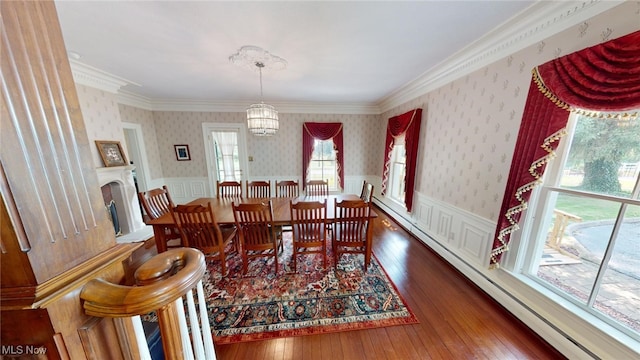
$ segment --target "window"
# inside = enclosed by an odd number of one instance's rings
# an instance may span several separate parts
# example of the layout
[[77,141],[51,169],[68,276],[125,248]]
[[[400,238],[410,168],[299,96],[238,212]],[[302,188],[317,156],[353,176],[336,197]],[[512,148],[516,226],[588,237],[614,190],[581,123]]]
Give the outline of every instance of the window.
[[338,190],[337,171],[337,162],[336,151],[334,147],[334,143],[332,139],[328,140],[322,140],[314,139],[314,147],[309,165],[307,180],[328,180],[329,185],[329,189],[333,191]]
[[406,174],[406,151],[404,143],[395,143],[392,151],[391,158],[389,184],[390,191],[389,189],[388,195],[390,198],[403,204],[405,203],[405,181],[404,181]]
[[640,337],[640,232],[640,120],[597,119],[573,114],[567,126],[568,135],[564,137],[557,150],[557,156],[546,172],[543,184],[532,199],[528,220],[532,225],[522,272],[585,310],[636,338]]
[[[406,208],[407,212],[411,212],[413,202],[415,182],[415,178],[422,111],[419,107],[403,114],[389,118],[386,132],[384,160],[381,187],[381,195],[400,203]],[[404,196],[400,197],[402,193]]]

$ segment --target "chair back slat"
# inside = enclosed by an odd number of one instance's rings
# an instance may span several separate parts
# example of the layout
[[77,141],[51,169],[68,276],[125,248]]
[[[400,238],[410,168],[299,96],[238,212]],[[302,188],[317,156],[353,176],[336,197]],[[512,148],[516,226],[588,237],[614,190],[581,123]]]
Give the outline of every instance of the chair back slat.
[[306,183],[305,191],[307,196],[312,196],[325,197],[329,195],[329,191],[328,180],[311,180]]
[[246,194],[247,198],[271,198],[271,181],[250,181],[252,182],[246,181]]
[[165,184],[162,188],[157,188],[138,193],[138,197],[145,212],[149,219],[155,219],[169,212],[172,207],[174,206],[167,187]]
[[217,181],[217,198],[242,198],[242,186],[240,182],[234,181]]
[[286,180],[288,181],[281,181],[276,183],[276,197],[299,197],[299,185],[297,181],[292,181]]

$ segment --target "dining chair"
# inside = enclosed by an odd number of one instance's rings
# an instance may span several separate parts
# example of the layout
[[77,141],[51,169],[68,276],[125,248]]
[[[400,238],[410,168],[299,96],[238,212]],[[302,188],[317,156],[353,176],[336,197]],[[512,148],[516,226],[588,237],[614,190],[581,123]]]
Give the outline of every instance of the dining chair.
[[[174,206],[170,194],[166,185],[163,185],[163,187],[137,193],[141,205],[145,213],[145,223],[149,220],[157,219],[163,215],[169,213]],[[181,236],[179,229],[175,226],[167,226],[165,229],[166,248],[182,247]]]
[[282,181],[276,182],[276,197],[299,197],[299,183],[296,181],[284,180],[286,181]]
[[271,198],[271,181],[246,181],[246,198]]
[[217,191],[217,198],[242,198],[242,186],[240,182],[236,181],[217,181],[216,187]]
[[155,219],[170,211],[170,208],[173,207],[173,203],[166,185],[163,185],[163,187],[141,192],[138,193],[138,197],[146,215],[150,220]]
[[278,250],[283,251],[282,234],[278,232],[276,226],[274,226],[271,199],[267,202],[263,203],[232,203],[234,218],[238,232],[243,263],[243,274],[247,274],[248,264],[249,260],[260,257],[273,257],[275,264],[275,272],[278,273]]
[[323,265],[326,270],[327,265],[326,242],[327,232],[327,206],[326,201],[321,202],[315,201],[294,203],[290,200],[290,208],[293,232],[293,271],[297,273],[297,257],[301,254],[322,254],[323,258]]
[[[287,180],[276,182],[275,191],[276,189],[276,197],[286,197],[295,198],[299,196],[299,184],[297,181]],[[294,229],[289,225],[282,225],[281,229],[284,232],[290,232]]]
[[311,180],[306,183],[305,191],[307,196],[328,196],[329,194],[328,180]]
[[221,272],[223,276],[226,274],[226,255],[225,250],[227,246],[231,245],[236,251],[235,240],[237,232],[235,227],[221,227],[217,224],[215,216],[210,203],[206,206],[202,205],[178,205],[170,210],[180,232],[184,246],[199,249],[208,257],[212,257],[221,261]]
[[335,254],[335,266],[336,270],[341,255],[346,254],[364,254],[364,267],[366,271],[370,262],[371,254],[371,239],[370,228],[372,220],[371,213],[371,204],[362,200],[343,200],[339,202],[334,198],[335,215],[335,219],[333,223],[332,247]]
[[366,202],[371,202],[374,188],[373,184],[364,180],[363,185],[361,192],[360,199],[361,199]]

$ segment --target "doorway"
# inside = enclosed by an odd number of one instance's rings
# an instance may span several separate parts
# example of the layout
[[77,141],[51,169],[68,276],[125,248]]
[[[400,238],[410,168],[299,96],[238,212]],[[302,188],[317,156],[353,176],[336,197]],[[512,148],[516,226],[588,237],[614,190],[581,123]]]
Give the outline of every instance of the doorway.
[[149,175],[146,167],[147,167],[148,162],[142,134],[142,129],[140,124],[130,123],[126,123],[122,122],[125,141],[130,163],[135,166],[134,173],[134,180],[138,192],[147,190],[150,183]]
[[203,129],[210,193],[216,196],[216,185],[217,181],[237,181],[242,182],[248,179],[248,160],[246,146],[246,129],[244,124],[203,123]]

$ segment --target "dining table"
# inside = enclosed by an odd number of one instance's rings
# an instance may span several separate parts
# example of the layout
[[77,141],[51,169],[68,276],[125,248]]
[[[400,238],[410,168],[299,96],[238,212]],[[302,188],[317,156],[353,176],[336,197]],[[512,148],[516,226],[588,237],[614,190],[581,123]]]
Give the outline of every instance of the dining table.
[[[335,219],[335,202],[339,202],[345,200],[359,200],[360,196],[353,194],[336,194],[325,196],[312,196],[302,195],[297,197],[241,198],[226,198],[208,197],[198,198],[186,204],[189,205],[204,205],[211,204],[216,221],[220,225],[234,225],[235,221],[232,204],[247,203],[265,203],[270,201],[272,209],[274,225],[284,226],[291,225],[291,221],[290,203],[296,203],[302,201],[318,201],[327,203],[327,221],[332,223]],[[146,222],[153,227],[155,241],[158,254],[167,250],[167,242],[165,237],[166,229],[174,227],[175,223],[171,213],[167,213],[157,218]],[[374,218],[378,216],[372,208],[370,217]]]

